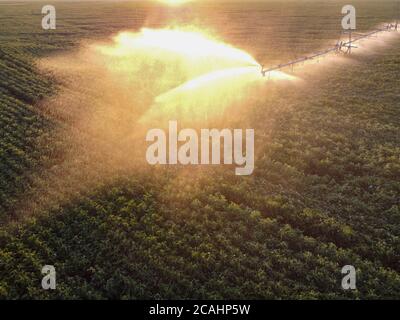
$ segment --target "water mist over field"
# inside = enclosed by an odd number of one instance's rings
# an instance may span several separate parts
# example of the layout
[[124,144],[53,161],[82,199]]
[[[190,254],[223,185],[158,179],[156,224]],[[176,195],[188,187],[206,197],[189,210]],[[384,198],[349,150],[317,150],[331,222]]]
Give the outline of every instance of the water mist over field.
[[[64,124],[58,133],[65,146],[62,164],[56,168],[55,181],[51,182],[38,181],[40,193],[37,201],[44,202],[46,192],[53,193],[62,198],[67,198],[68,190],[74,190],[77,179],[81,181],[81,186],[85,187],[112,176],[117,172],[130,172],[140,166],[148,166],[145,162],[145,139],[147,130],[168,125],[168,120],[177,120],[183,126],[208,127],[209,123],[217,121],[223,126],[229,126],[229,121],[239,119],[232,111],[243,113],[250,111],[252,103],[259,100],[266,82],[276,80],[290,80],[295,78],[280,72],[275,72],[267,79],[262,77],[258,63],[250,54],[197,30],[171,29],[144,29],[137,33],[125,31],[118,34],[110,40],[84,43],[78,51],[43,59],[38,64],[43,71],[52,74],[61,85],[57,95],[41,103],[40,107],[44,114]],[[57,189],[63,190],[59,196]]]
[[[62,150],[63,164],[54,169],[57,183],[38,181],[45,189],[71,190],[72,194],[77,179],[92,183],[107,177],[112,178],[115,172],[128,172],[139,166],[145,166],[145,138],[147,130],[153,127],[166,127],[169,120],[178,120],[182,126],[203,127],[218,123],[221,127],[240,122],[243,114],[250,112],[253,106],[263,100],[272,81],[292,81],[308,73],[318,76],[320,63],[312,62],[296,69],[296,75],[291,75],[278,71],[271,72],[266,78],[262,77],[260,64],[273,65],[276,61],[276,41],[263,41],[244,43],[239,36],[235,42],[253,46],[251,52],[257,52],[260,62],[248,52],[224,41],[209,30],[198,27],[199,23],[196,17],[194,26],[179,27],[179,21],[172,22],[173,27],[155,28],[143,28],[136,31],[122,31],[109,38],[93,41],[83,41],[78,51],[68,52],[40,60],[38,64],[43,71],[51,73],[61,84],[57,95],[41,103],[41,110],[51,118],[59,120],[66,125],[57,131],[66,148]],[[223,38],[231,39],[232,35],[224,29],[222,21],[219,16],[216,21],[209,21],[211,25],[219,24]],[[332,56],[323,60],[324,64],[351,61],[347,58]],[[361,46],[371,50],[374,42],[380,44],[386,40],[366,40]],[[288,58],[289,51],[280,51],[282,60]],[[172,9],[160,8],[156,12],[168,12]],[[188,11],[188,15],[199,15],[196,10]],[[256,31],[252,31],[255,40],[260,36]],[[151,24],[151,14],[145,24]],[[39,201],[47,198],[42,195]],[[251,22],[244,19],[245,24]],[[78,166],[70,165],[78,162]],[[239,22],[232,22],[234,26]]]

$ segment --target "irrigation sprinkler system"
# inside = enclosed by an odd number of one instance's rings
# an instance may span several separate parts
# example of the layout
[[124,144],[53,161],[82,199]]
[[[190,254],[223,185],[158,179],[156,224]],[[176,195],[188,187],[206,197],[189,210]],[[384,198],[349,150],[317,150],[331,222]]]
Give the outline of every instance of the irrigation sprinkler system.
[[[341,54],[351,54],[353,49],[358,47],[354,45],[361,40],[368,38],[383,32],[389,32],[396,31],[400,28],[399,21],[397,20],[393,23],[385,24],[384,27],[364,34],[351,31],[342,31],[340,39],[335,46],[322,51],[316,52],[307,56],[296,59],[283,64],[276,65],[266,68],[261,64],[261,73],[263,77],[269,76],[272,71],[276,71],[288,68],[290,68],[293,72],[296,65],[304,63],[308,61],[314,60],[332,53]],[[342,36],[348,34],[348,40],[342,41]]]

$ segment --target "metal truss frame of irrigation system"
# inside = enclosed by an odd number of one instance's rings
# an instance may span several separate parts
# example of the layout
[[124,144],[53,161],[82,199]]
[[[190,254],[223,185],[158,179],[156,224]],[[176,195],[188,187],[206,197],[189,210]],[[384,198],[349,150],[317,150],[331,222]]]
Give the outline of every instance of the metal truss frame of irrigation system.
[[354,32],[350,30],[342,32],[341,39],[343,34],[348,34],[348,40],[339,40],[335,46],[322,51],[316,52],[307,56],[296,59],[283,64],[276,65],[266,68],[261,64],[261,73],[263,77],[269,76],[272,71],[278,71],[284,69],[289,68],[293,71],[295,66],[312,60],[318,59],[331,53],[342,54],[351,54],[353,48],[357,48],[354,44],[363,39],[369,38],[382,32],[386,32],[397,31],[400,27],[400,26],[397,20],[395,23],[391,23],[387,24],[382,28],[363,34]]

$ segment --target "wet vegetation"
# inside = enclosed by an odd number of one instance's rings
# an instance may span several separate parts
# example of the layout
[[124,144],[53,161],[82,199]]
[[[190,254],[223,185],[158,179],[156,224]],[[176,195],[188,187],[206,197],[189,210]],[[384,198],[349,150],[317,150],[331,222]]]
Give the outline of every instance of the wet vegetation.
[[[256,128],[256,171],[251,177],[236,177],[231,169],[217,168],[148,168],[128,174],[121,172],[105,180],[98,178],[94,186],[82,189],[76,176],[76,193],[66,202],[54,203],[41,210],[34,210],[21,220],[15,215],[36,191],[37,181],[50,181],[63,159],[64,142],[55,132],[71,124],[42,113],[40,107],[42,100],[56,94],[62,85],[50,74],[42,74],[36,67],[37,59],[77,48],[81,40],[107,37],[118,30],[143,26],[149,6],[141,4],[59,4],[59,24],[55,33],[40,30],[40,3],[0,6],[0,298],[62,299],[83,298],[98,299],[241,298],[367,299],[400,298],[400,135],[399,90],[400,42],[398,38],[366,55],[355,55],[352,63],[326,65],[323,74],[304,74],[304,84],[272,85],[262,102],[255,104],[238,123]],[[337,34],[333,27],[334,15],[328,29],[313,29],[312,25],[325,21],[327,9],[322,2],[315,5],[288,4],[291,26],[274,29],[271,53],[277,60],[279,52],[302,54],[322,47]],[[392,17],[391,3],[381,7],[382,1],[361,3],[361,25],[366,29]],[[41,267],[52,263],[57,269],[57,290],[45,292],[41,287]],[[357,291],[342,291],[342,267],[349,264],[357,268]],[[236,24],[232,34],[225,34],[226,39],[250,51],[252,41],[259,42],[263,34],[255,32],[252,39],[234,38],[233,33],[246,33]],[[282,4],[272,1],[270,5],[255,5],[281,14]],[[231,4],[226,17],[234,18],[243,8]],[[341,2],[334,2],[328,9],[340,8]],[[295,39],[290,38],[293,27],[299,32]],[[302,16],[315,18],[303,24]],[[262,59],[262,50],[251,53]]]

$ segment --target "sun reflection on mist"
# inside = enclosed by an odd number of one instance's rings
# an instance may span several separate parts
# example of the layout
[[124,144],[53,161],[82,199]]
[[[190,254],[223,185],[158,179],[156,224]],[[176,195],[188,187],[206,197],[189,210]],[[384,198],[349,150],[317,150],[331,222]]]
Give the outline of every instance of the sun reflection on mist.
[[139,121],[144,122],[160,119],[160,120],[169,115],[174,115],[184,120],[191,120],[195,119],[208,120],[206,119],[222,116],[229,106],[239,103],[243,106],[247,107],[248,93],[247,88],[256,83],[261,84],[265,81],[282,80],[294,80],[294,77],[279,71],[272,71],[268,80],[261,77],[258,67],[239,67],[214,71],[190,80],[183,84],[155,98],[155,103],[149,110]]
[[164,3],[169,5],[176,6],[186,3],[194,1],[192,0],[158,0],[158,2]]
[[95,46],[96,51],[107,57],[106,63],[112,72],[116,72],[121,79],[129,78],[133,85],[146,83],[146,89],[153,94],[153,103],[140,119],[141,123],[154,120],[177,119],[181,117],[202,120],[221,115],[231,105],[240,102],[247,107],[246,98],[246,90],[250,84],[257,82],[261,83],[267,80],[290,80],[294,78],[282,72],[272,72],[267,79],[262,77],[259,64],[249,53],[217,40],[203,32],[172,29],[150,29],[144,28],[139,33],[123,32],[115,36],[111,45],[103,45]]
[[99,46],[98,48],[102,53],[110,55],[121,56],[132,54],[138,49],[155,50],[161,50],[179,55],[189,59],[222,58],[251,65],[259,65],[252,56],[246,52],[214,39],[202,33],[189,31],[184,31],[172,29],[160,29],[158,30],[143,28],[139,33],[123,32],[114,37],[114,46]]

